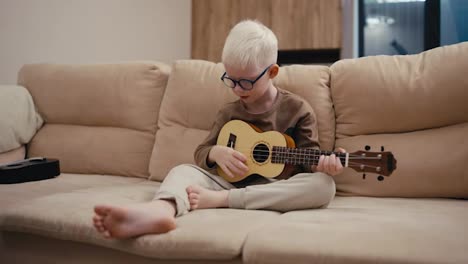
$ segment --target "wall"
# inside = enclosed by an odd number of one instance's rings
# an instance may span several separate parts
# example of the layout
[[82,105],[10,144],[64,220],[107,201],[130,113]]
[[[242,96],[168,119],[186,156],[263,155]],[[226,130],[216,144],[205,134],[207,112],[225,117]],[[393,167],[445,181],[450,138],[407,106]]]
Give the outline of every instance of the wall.
[[191,25],[191,0],[185,0],[66,0],[0,0],[0,84],[15,84],[17,73],[22,64],[43,62],[60,63],[102,63],[132,60],[156,60],[170,63],[177,59],[190,59]]
[[225,40],[232,27],[240,21],[246,19],[257,19],[274,32],[278,39],[278,47],[280,51],[291,51],[333,49],[341,49],[341,29],[342,13],[341,0],[192,0],[192,58],[217,62],[221,61],[221,55]]
[[358,0],[342,0],[342,38],[341,55],[341,59],[352,58],[358,58]]

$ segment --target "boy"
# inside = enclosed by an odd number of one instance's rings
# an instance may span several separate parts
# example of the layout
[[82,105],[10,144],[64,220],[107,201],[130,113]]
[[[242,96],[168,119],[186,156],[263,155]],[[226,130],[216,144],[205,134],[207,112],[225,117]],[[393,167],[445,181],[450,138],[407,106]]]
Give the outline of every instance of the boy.
[[270,180],[262,177],[248,184],[239,183],[235,186],[222,178],[210,172],[218,166],[229,176],[245,174],[248,170],[245,164],[246,158],[243,154],[231,148],[215,145],[221,127],[230,120],[238,119],[251,123],[264,131],[275,130],[283,133],[289,132],[298,148],[318,148],[318,136],[315,115],[310,106],[298,96],[275,87],[271,80],[278,75],[279,67],[276,63],[278,50],[276,37],[271,30],[258,22],[249,20],[238,23],[229,33],[223,50],[222,59],[226,71],[220,79],[240,98],[236,102],[230,103],[219,112],[211,133],[195,151],[195,161],[198,166],[188,165],[180,165],[172,169],[164,180],[152,201],[127,207],[101,205],[95,206],[94,227],[107,238],[124,238],[147,234],[167,233],[176,227],[175,218],[195,209],[225,207],[247,209],[265,209],[283,212],[294,210],[318,208],[326,207],[335,195],[335,185],[331,176],[339,174],[343,168],[338,158],[334,156],[321,156],[317,166],[296,168],[298,170],[281,175],[282,180]]

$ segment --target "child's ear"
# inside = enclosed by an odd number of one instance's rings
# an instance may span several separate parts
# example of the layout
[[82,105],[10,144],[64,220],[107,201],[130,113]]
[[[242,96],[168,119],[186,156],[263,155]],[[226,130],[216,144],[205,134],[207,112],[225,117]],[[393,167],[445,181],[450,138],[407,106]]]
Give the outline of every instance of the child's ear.
[[272,79],[276,77],[278,75],[279,71],[279,65],[277,64],[275,64],[271,66],[269,70],[269,78]]

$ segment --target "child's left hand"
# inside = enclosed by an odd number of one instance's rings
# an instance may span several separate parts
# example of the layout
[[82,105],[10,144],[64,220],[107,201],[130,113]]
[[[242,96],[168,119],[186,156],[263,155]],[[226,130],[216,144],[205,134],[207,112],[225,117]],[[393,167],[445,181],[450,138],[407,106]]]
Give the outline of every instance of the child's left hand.
[[[318,172],[322,172],[327,174],[331,176],[334,176],[340,174],[343,170],[343,166],[340,160],[335,154],[331,154],[333,155],[327,156],[322,155],[319,159],[318,165],[317,166],[313,166],[313,171]],[[342,148],[338,148],[334,151],[337,152],[345,152],[347,151]]]

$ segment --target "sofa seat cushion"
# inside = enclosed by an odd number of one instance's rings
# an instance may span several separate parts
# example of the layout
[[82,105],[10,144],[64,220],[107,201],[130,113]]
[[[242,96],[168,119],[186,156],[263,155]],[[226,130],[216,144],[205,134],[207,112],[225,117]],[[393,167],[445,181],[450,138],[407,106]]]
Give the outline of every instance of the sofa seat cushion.
[[[27,263],[46,264],[55,263],[78,264],[159,264],[163,263],[168,264],[238,264],[242,263],[241,257],[231,260],[214,260],[210,261],[206,260],[197,261],[193,260],[156,260],[153,258],[145,257],[117,250],[69,240],[68,241],[31,234],[5,231],[0,234],[0,263],[10,264],[21,263]],[[1,238],[4,242],[2,246]]]
[[134,183],[144,181],[144,180],[140,178],[119,176],[99,175],[94,175],[72,174],[62,173],[61,175],[55,178],[41,181],[28,182],[17,184],[0,184],[0,208],[4,209],[8,207],[17,206],[22,202],[26,202],[32,199],[53,194],[69,192],[75,190],[89,188],[97,186],[104,186],[126,184]]
[[217,260],[226,260],[238,258],[241,254],[245,238],[249,232],[267,223],[272,223],[275,219],[279,219],[280,213],[265,211],[252,211],[228,209],[221,209],[199,210],[177,218],[177,228],[169,233],[158,235],[144,235],[135,239],[119,240],[111,240],[103,238],[92,226],[93,206],[102,203],[118,205],[124,205],[151,200],[159,185],[159,182],[146,181],[140,183],[84,189],[42,197],[9,209],[2,214],[1,229],[9,231],[29,233],[52,238],[87,243],[123,251],[147,257],[166,259]]
[[286,213],[281,216],[281,221],[254,231],[248,235],[243,254],[244,262],[249,263],[412,263],[468,263],[468,257],[466,250],[468,231],[465,227],[468,214],[468,201],[449,199],[415,199],[393,198],[349,197],[336,197],[326,210],[309,210]]

